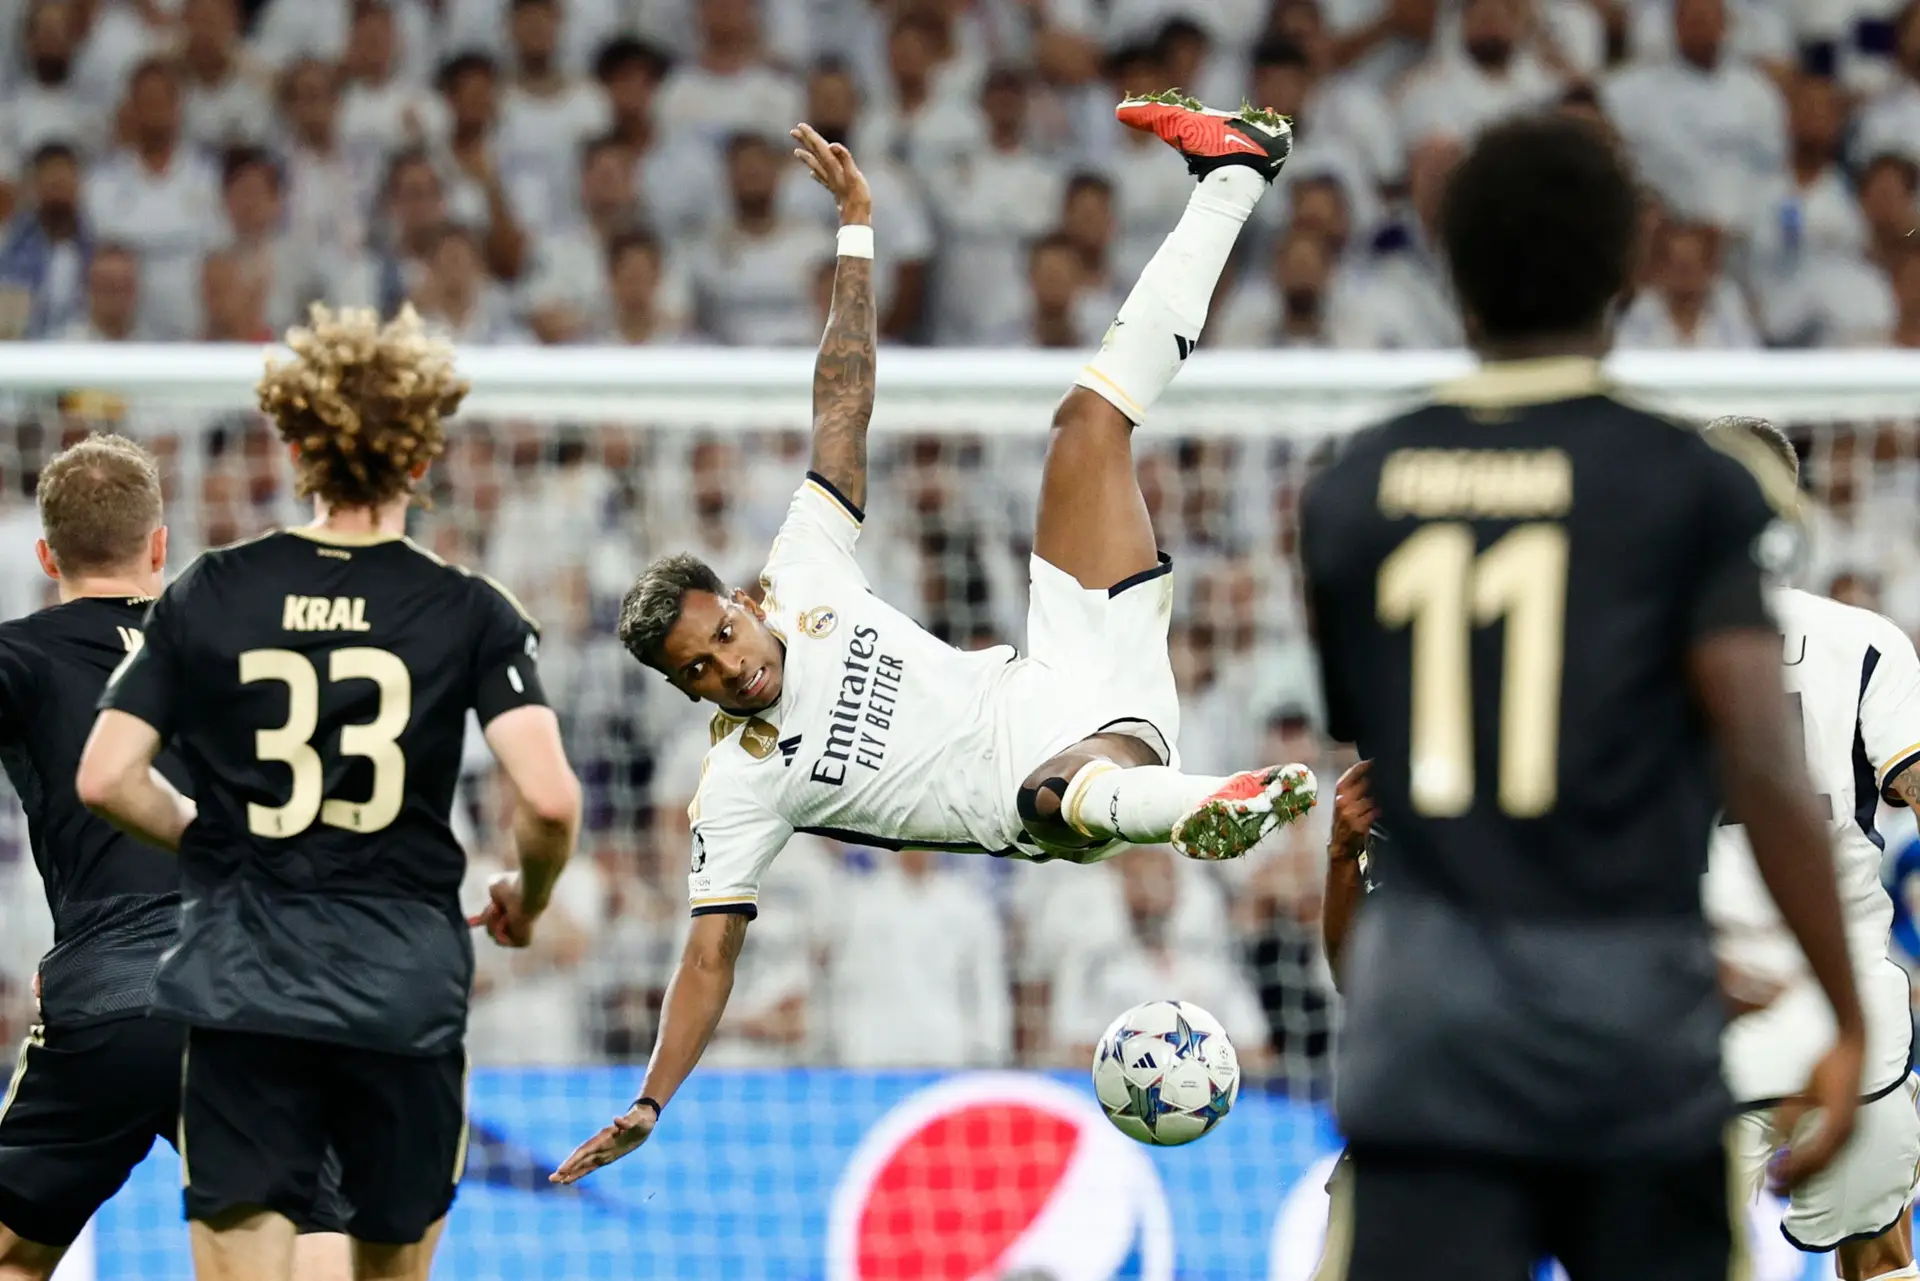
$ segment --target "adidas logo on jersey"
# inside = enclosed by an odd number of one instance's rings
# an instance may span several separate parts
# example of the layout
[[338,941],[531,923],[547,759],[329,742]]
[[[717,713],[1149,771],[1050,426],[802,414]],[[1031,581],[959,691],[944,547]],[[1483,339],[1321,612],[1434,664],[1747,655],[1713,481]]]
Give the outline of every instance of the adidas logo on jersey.
[[796,758],[802,741],[803,735],[794,735],[779,742],[778,747],[782,755],[784,766],[790,767]]

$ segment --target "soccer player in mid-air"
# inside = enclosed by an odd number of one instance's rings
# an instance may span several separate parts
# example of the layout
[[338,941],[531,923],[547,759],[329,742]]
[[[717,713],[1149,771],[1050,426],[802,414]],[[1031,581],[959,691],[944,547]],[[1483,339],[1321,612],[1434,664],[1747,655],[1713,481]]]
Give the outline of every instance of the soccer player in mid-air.
[[[1640,215],[1635,178],[1613,143],[1586,123],[1553,114],[1514,118],[1484,131],[1457,167],[1441,204],[1440,237],[1467,335],[1484,364],[1421,407],[1354,437],[1302,496],[1301,549],[1332,734],[1370,756],[1365,782],[1392,858],[1347,941],[1341,973],[1347,1016],[1336,1076],[1336,1112],[1350,1143],[1350,1222],[1333,1224],[1323,1275],[1373,1281],[1487,1281],[1557,1258],[1577,1281],[1704,1281],[1728,1276],[1737,1237],[1723,1136],[1731,1102],[1719,1066],[1724,1012],[1700,887],[1720,801],[1747,824],[1760,874],[1833,1010],[1834,1038],[1781,1123],[1796,1138],[1778,1173],[1791,1186],[1825,1166],[1852,1131],[1866,1039],[1826,839],[1780,687],[1780,637],[1765,607],[1759,565],[1793,537],[1775,525],[1763,485],[1788,501],[1791,487],[1777,462],[1729,457],[1692,430],[1614,398],[1599,366],[1635,254]],[[1810,1102],[1823,1114],[1801,1131],[1793,1123]]]
[[[94,436],[65,450],[44,464],[36,492],[44,536],[36,546],[40,565],[57,586],[60,604],[0,625],[0,758],[26,813],[29,841],[53,917],[56,944],[39,965],[36,981],[40,1022],[22,1047],[0,1107],[0,1281],[45,1281],[100,1206],[118,1191],[158,1137],[176,1142],[184,1027],[148,1014],[150,984],[160,957],[179,925],[179,867],[173,855],[124,835],[85,809],[74,789],[75,772],[108,676],[140,645],[147,607],[161,589],[167,542],[159,474],[153,459],[135,443],[116,436]],[[303,1223],[300,1275],[310,1281],[349,1275],[340,1207],[323,1198]],[[168,753],[156,764],[175,785],[188,782],[179,759]]]
[[691,809],[693,928],[668,994],[655,1051],[635,1106],[572,1155],[553,1176],[568,1183],[637,1147],[701,1055],[723,1012],[761,874],[797,830],[884,848],[915,847],[1094,862],[1124,843],[1171,843],[1193,858],[1235,858],[1312,804],[1312,774],[1297,764],[1209,779],[1180,772],[1174,751],[1179,709],[1167,644],[1172,601],[1169,559],[1159,552],[1135,473],[1130,437],[1197,342],[1213,291],[1242,227],[1289,153],[1290,127],[1276,114],[1248,109],[1232,116],[1171,93],[1123,101],[1119,119],[1175,145],[1199,180],[1184,215],[1142,274],[1102,344],[1055,414],[1034,535],[1026,655],[958,652],[873,595],[853,555],[867,494],[867,430],[876,388],[869,189],[848,151],[800,125],[797,155],[838,201],[842,224],[833,300],[815,371],[812,464],[770,553],[757,602],[690,556],[669,556],[648,566],[624,603],[619,633],[630,651],[688,696],[718,705],[702,783]]
[[[1880,614],[1772,583],[1769,595],[1785,636],[1783,674],[1797,737],[1803,741],[1817,807],[1829,830],[1867,1034],[1866,1065],[1854,1138],[1829,1166],[1794,1189],[1781,1228],[1789,1241],[1806,1252],[1833,1252],[1842,1281],[1916,1277],[1910,1214],[1920,1159],[1920,1123],[1911,1061],[1913,1031],[1909,976],[1888,954],[1893,906],[1879,875],[1884,841],[1874,825],[1879,801],[1920,809],[1920,659],[1909,636]],[[1726,1070],[1739,1111],[1733,1153],[1748,1196],[1758,1193],[1769,1161],[1799,1138],[1776,1123],[1777,1105],[1795,1093],[1833,1034],[1832,1021],[1758,875],[1746,830],[1731,824],[1718,828],[1711,850],[1704,898],[1724,965],[1777,991],[1765,1006],[1731,1022],[1724,1039]],[[1716,419],[1707,435],[1759,445],[1797,476],[1798,456],[1786,436],[1764,419]]]
[[[337,1151],[357,1277],[424,1279],[465,1159],[464,1039],[473,969],[472,942],[457,899],[467,860],[449,825],[470,709],[519,797],[512,822],[519,872],[494,884],[480,923],[503,945],[525,946],[574,844],[581,796],[536,672],[537,629],[502,588],[436,558],[404,537],[407,510],[464,392],[446,345],[425,338],[411,309],[383,328],[373,312],[315,309],[311,325],[287,334],[293,358],[268,368],[259,402],[293,452],[300,492],[315,499],[316,520],[203,555],[154,602],[141,645],[109,683],[76,777],[81,800],[125,830],[179,854],[183,925],[155,974],[155,1010],[188,1025],[180,1124],[186,1209],[200,1281],[282,1281],[328,1145]],[[169,746],[186,766],[198,812],[151,764]]]

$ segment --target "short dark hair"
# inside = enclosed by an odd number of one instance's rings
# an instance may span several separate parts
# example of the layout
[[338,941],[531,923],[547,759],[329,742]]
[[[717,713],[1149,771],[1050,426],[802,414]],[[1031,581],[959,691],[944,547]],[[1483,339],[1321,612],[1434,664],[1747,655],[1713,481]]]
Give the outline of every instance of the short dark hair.
[[467,50],[455,54],[442,62],[436,77],[436,86],[441,93],[449,93],[459,80],[472,73],[481,72],[492,78],[497,78],[497,67],[494,59],[487,53],[476,50]]
[[1452,174],[1441,200],[1440,232],[1456,296],[1484,339],[1496,341],[1581,334],[1599,329],[1627,284],[1637,248],[1640,209],[1635,177],[1622,151],[1593,123],[1555,111],[1518,117],[1493,126],[1480,136]]
[[261,168],[267,171],[277,191],[281,185],[281,174],[279,166],[272,155],[264,149],[254,146],[236,146],[225,151],[222,156],[222,191],[228,190],[247,170]]
[[1907,157],[1896,152],[1882,152],[1873,155],[1859,171],[1855,188],[1863,188],[1874,175],[1882,170],[1891,170],[1899,177],[1910,195],[1920,188],[1920,167]]
[[1030,269],[1043,253],[1055,250],[1062,250],[1079,260],[1079,248],[1075,241],[1063,231],[1056,230],[1040,237],[1031,242],[1028,253],[1028,260]]
[[1070,177],[1062,195],[1062,205],[1069,203],[1078,195],[1084,191],[1096,191],[1111,200],[1114,194],[1114,185],[1106,176],[1090,171],[1083,171],[1074,174]]
[[610,273],[616,270],[623,257],[630,252],[647,252],[659,263],[664,256],[660,239],[651,231],[642,227],[633,227],[616,232],[610,239],[607,250],[607,268]]
[[710,566],[689,552],[662,556],[648,564],[622,601],[617,632],[622,645],[641,663],[664,672],[662,650],[665,639],[680,619],[686,595],[700,591],[724,598],[730,593],[726,584]]
[[603,84],[628,69],[643,67],[658,77],[663,77],[672,65],[672,57],[655,44],[630,35],[622,35],[607,41],[600,48],[595,58],[594,77]]
[[1281,67],[1306,69],[1312,66],[1311,57],[1303,47],[1289,37],[1276,35],[1262,39],[1255,47],[1252,58],[1253,65],[1257,68]]
[[44,142],[36,148],[31,157],[31,168],[36,170],[48,163],[62,159],[68,163],[78,165],[79,161],[78,154],[74,146],[65,141],[56,140]]
[[1702,433],[1709,439],[1743,436],[1761,445],[1784,463],[1797,481],[1801,464],[1798,452],[1789,437],[1771,421],[1761,417],[1741,415],[1724,415],[1709,421]]

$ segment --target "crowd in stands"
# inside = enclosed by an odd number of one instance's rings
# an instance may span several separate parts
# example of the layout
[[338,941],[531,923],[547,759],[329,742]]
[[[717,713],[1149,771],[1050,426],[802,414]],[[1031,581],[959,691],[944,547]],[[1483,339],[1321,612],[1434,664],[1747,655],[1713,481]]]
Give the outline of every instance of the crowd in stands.
[[[1646,249],[1619,338],[1640,347],[1920,345],[1920,6],[1865,0],[733,0],[0,0],[0,339],[266,342],[316,299],[394,311],[405,302],[462,344],[814,344],[830,279],[834,208],[786,156],[785,129],[802,118],[854,149],[874,188],[883,340],[897,344],[1082,347],[1095,342],[1190,189],[1178,157],[1112,122],[1117,96],[1180,84],[1213,102],[1257,101],[1292,115],[1298,147],[1216,300],[1207,345],[1425,349],[1461,341],[1429,233],[1446,175],[1474,130],[1508,111],[1543,106],[1594,116],[1633,148],[1648,188]],[[1316,940],[1323,813],[1238,865],[1210,869],[1145,849],[1092,869],[871,852],[798,837],[769,873],[715,1061],[870,1065],[1072,1063],[1132,1001],[1176,991],[1222,1017],[1248,1061],[1304,1085],[1322,1080],[1332,998]],[[506,582],[544,622],[543,672],[588,792],[587,835],[534,950],[482,951],[472,1042],[483,1062],[643,1057],[685,925],[686,811],[707,740],[703,715],[624,654],[610,633],[618,598],[649,555],[693,549],[733,582],[753,583],[806,454],[796,431],[721,436],[614,424],[465,420],[432,475],[415,537]],[[1186,706],[1182,754],[1200,770],[1304,759],[1330,784],[1345,761],[1321,736],[1292,570],[1292,509],[1311,459],[1286,439],[1143,441],[1140,474],[1162,543],[1181,568],[1172,647]],[[890,437],[878,442],[863,560],[877,589],[965,647],[1019,642],[1042,432],[1032,438]],[[246,414],[209,421],[110,396],[76,392],[52,401],[0,397],[0,617],[42,605],[30,486],[47,453],[92,427],[127,431],[161,454],[179,567],[197,551],[303,517],[273,437]],[[1804,436],[1819,512],[1807,582],[1920,626],[1920,576],[1887,548],[1916,546],[1920,443],[1911,426],[1823,427]],[[0,1033],[19,1030],[47,925],[17,832],[0,842]],[[499,865],[502,801],[478,742],[459,816],[480,879]]]

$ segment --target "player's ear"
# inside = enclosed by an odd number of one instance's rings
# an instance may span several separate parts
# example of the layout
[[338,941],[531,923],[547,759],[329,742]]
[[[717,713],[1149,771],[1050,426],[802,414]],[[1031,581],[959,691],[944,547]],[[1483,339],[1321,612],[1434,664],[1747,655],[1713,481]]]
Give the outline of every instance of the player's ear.
[[423,480],[428,470],[430,465],[428,460],[421,460],[410,470],[409,475],[412,481],[416,484]]
[[149,551],[150,569],[156,572],[163,570],[166,563],[169,537],[168,528],[163,524],[154,529],[151,534]]
[[49,545],[45,538],[36,540],[35,549],[37,558],[44,573],[50,579],[59,580],[62,576]]
[[759,619],[764,620],[765,612],[761,604],[757,601],[744,589],[736,588],[732,594],[732,600],[741,607],[749,612]]

